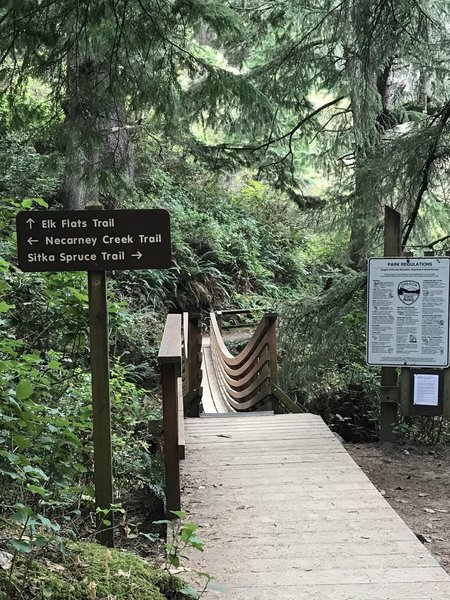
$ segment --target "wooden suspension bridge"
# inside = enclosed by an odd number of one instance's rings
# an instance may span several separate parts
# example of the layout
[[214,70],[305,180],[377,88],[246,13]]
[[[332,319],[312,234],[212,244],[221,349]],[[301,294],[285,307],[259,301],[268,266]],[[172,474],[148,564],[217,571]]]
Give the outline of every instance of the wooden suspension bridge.
[[211,314],[210,335],[202,337],[199,315],[168,315],[159,356],[162,378],[167,510],[185,510],[190,519],[199,524],[206,544],[205,552],[189,555],[191,569],[208,572],[225,588],[225,592],[206,591],[207,596],[237,600],[450,600],[450,578],[368,479],[320,417],[306,413],[283,393],[277,382],[275,314],[265,314],[245,347],[236,357],[227,350],[223,334],[223,318],[239,315],[240,311],[225,311]]

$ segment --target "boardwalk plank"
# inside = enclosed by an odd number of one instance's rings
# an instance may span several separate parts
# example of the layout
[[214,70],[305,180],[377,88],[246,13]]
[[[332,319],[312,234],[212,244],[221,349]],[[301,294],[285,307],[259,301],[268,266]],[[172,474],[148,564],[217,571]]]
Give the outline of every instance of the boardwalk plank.
[[207,592],[204,598],[230,600],[450,600],[450,578],[370,482],[318,416],[310,415],[278,415],[259,417],[186,420],[186,459],[183,466],[183,505],[189,517],[200,525],[199,534],[207,542],[204,554],[189,553],[190,567],[206,571],[227,588],[225,593]]

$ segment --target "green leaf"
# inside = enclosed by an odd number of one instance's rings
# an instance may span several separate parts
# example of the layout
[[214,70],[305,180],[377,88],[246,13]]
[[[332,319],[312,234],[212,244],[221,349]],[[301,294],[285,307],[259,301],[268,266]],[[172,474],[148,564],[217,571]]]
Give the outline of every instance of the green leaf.
[[49,542],[49,538],[41,534],[37,534],[33,539],[32,541],[32,545],[35,546],[39,547],[43,547],[47,546]]
[[38,467],[34,467],[30,465],[26,465],[23,469],[24,472],[32,477],[34,477],[38,479],[43,479],[44,481],[48,481],[48,477],[43,471],[43,470]]
[[211,580],[209,580],[207,584],[206,588],[209,589],[221,592],[227,592],[226,587]]
[[13,442],[18,448],[23,449],[29,448],[29,447],[33,445],[32,441],[26,437],[20,434],[14,434],[13,437]]
[[200,596],[199,592],[190,586],[186,586],[178,591],[180,593],[190,598],[197,600]]
[[21,479],[21,476],[18,474],[11,471],[6,470],[0,467],[0,473],[3,475],[7,476],[12,479],[14,480]]
[[175,511],[171,510],[170,512],[176,516],[176,517],[180,519],[184,519],[186,516],[186,512],[182,511]]
[[16,504],[14,508],[16,509],[11,518],[13,521],[25,524],[28,522],[32,514],[32,509],[22,504]]
[[41,198],[34,198],[34,202],[38,205],[45,208],[48,208],[48,203],[44,200]]
[[182,532],[186,532],[186,534],[191,534],[198,529],[199,525],[195,523],[189,522],[190,523],[185,523],[182,528]]
[[80,291],[72,287],[67,288],[77,300],[88,303],[89,299],[88,294]]
[[16,396],[18,400],[23,400],[29,398],[33,393],[33,385],[27,380],[22,380],[16,387]]
[[15,305],[11,305],[7,303],[4,301],[0,301],[0,313],[4,313],[8,312],[14,308],[15,308]]
[[168,558],[170,564],[176,568],[178,568],[180,565],[180,559],[178,555],[173,553],[169,553]]
[[55,360],[52,360],[48,363],[48,367],[51,369],[60,369],[61,367],[61,365],[59,361]]
[[10,266],[8,262],[2,258],[0,258],[0,269],[5,271],[9,269],[9,265]]
[[192,536],[187,540],[190,546],[201,551],[203,551],[205,546],[205,541],[195,536]]
[[37,519],[43,526],[50,530],[54,531],[58,531],[60,530],[60,526],[58,524],[51,521],[47,518],[42,515],[38,515]]
[[26,487],[28,491],[39,495],[44,498],[47,494],[46,490],[43,488],[39,486],[31,485],[33,484],[28,484]]
[[32,549],[32,545],[28,542],[13,538],[9,540],[9,545],[17,552],[27,554],[31,553]]

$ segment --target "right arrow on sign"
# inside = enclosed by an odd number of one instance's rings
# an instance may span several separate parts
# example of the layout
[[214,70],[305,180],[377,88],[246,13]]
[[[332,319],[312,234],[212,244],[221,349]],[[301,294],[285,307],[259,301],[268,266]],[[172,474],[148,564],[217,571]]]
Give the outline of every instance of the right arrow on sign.
[[140,252],[139,250],[136,254],[132,254],[133,257],[137,257],[139,259],[143,256]]

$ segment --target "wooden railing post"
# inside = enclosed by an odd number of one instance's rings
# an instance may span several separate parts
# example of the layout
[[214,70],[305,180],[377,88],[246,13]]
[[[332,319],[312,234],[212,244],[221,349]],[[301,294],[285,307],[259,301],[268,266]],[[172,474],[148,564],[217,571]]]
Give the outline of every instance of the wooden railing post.
[[190,313],[188,319],[188,336],[187,363],[184,368],[188,378],[188,384],[187,393],[185,397],[185,414],[190,417],[199,417],[200,403],[202,394],[201,383],[202,374],[201,373],[201,363],[202,359],[201,350],[201,314]]
[[173,517],[170,511],[179,511],[181,507],[180,494],[180,481],[178,439],[178,404],[177,400],[178,386],[178,378],[181,374],[181,315],[168,315],[158,358],[161,368],[161,379],[163,403],[163,417],[164,431],[163,435],[165,472],[166,498],[166,509],[169,519]]
[[182,320],[183,346],[184,352],[182,356],[183,397],[186,397],[188,395],[190,388],[190,379],[191,375],[189,367],[189,351],[190,337],[189,316],[189,312],[184,312]]
[[270,377],[265,384],[267,387],[267,399],[263,406],[259,410],[272,410],[273,406],[273,397],[272,392],[273,386],[277,384],[278,378],[277,348],[276,329],[276,321],[279,314],[273,313],[267,313],[264,315],[266,324],[266,336],[269,355],[269,369]]
[[266,313],[265,316],[267,327],[267,333],[266,333],[268,345],[269,354],[270,376],[271,382],[275,384],[278,382],[277,348],[276,329],[276,321],[279,314],[273,313]]

